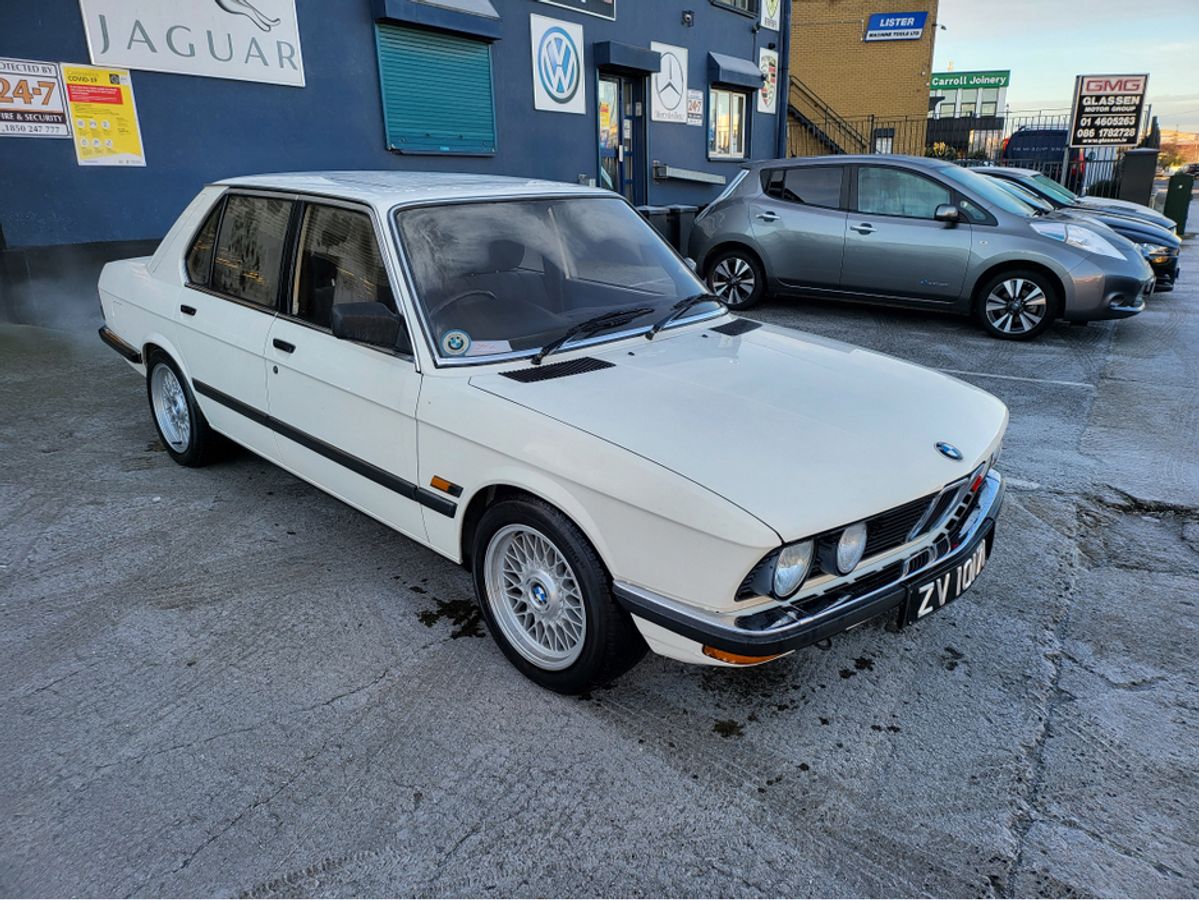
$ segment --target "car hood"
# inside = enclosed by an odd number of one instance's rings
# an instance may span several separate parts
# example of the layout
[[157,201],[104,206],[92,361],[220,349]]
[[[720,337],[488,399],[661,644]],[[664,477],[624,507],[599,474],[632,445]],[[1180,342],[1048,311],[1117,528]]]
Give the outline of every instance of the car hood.
[[1076,218],[1085,218],[1101,222],[1106,226],[1132,240],[1157,243],[1173,248],[1181,247],[1181,241],[1175,233],[1143,218],[1132,215],[1103,208],[1095,207],[1071,206],[1058,211]]
[[[623,341],[590,355],[612,366],[528,383],[498,373],[471,377],[472,386],[536,411],[652,461],[728,499],[791,540],[846,524],[926,495],[965,475],[996,450],[1007,422],[1007,408],[994,396],[955,379],[865,349],[766,325],[736,337],[696,327],[648,341]],[[942,440],[959,448],[964,458],[954,462],[935,449]]]
[[1165,228],[1173,230],[1175,226],[1174,222],[1152,208],[1141,204],[1111,198],[1097,197],[1079,197],[1076,204],[1086,208],[1105,209],[1123,215],[1128,215],[1151,222]]

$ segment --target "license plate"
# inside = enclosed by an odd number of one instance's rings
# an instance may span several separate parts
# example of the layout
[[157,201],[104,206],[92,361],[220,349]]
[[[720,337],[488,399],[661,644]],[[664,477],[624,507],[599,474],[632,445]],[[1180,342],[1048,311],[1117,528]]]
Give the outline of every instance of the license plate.
[[942,608],[954,600],[971,587],[983,570],[987,562],[991,538],[990,533],[981,540],[967,558],[956,565],[931,576],[925,581],[915,583],[910,589],[905,614],[905,624],[911,624]]

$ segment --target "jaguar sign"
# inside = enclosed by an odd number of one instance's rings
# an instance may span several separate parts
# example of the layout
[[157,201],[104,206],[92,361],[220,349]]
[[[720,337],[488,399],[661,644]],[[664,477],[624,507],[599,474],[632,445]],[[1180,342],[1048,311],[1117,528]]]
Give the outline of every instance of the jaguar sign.
[[79,0],[91,61],[97,65],[304,87],[305,81],[295,0],[183,0],[169,3],[152,0]]

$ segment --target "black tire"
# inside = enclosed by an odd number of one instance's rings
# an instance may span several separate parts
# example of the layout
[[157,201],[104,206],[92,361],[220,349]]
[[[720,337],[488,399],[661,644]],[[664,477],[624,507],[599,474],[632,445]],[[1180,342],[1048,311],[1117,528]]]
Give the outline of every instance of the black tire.
[[[524,675],[541,686],[562,694],[577,694],[617,678],[640,660],[647,648],[630,616],[613,599],[609,574],[585,535],[565,516],[548,504],[529,498],[500,501],[485,511],[475,531],[472,565],[476,596],[489,630],[505,656]],[[489,548],[495,542],[495,556],[500,559],[505,540],[512,540],[513,531],[523,536],[532,531],[552,543],[573,575],[573,586],[580,595],[585,627],[577,654],[566,668],[549,668],[529,658],[507,634],[496,615],[495,602],[509,629],[520,627],[507,594],[490,598],[488,586]],[[527,616],[534,615],[528,602],[522,601]]]
[[[1036,338],[1049,328],[1061,313],[1061,301],[1058,291],[1051,278],[1040,271],[1013,269],[997,273],[981,285],[975,297],[975,317],[989,335],[998,339],[1024,341]],[[1001,302],[1007,304],[1003,307],[994,305]]]
[[710,290],[720,298],[732,310],[745,310],[757,304],[765,297],[766,277],[762,265],[753,252],[742,248],[731,248],[720,252],[708,261],[705,279]]
[[[148,355],[146,366],[147,395],[155,428],[164,447],[174,461],[188,467],[204,466],[214,458],[219,446],[219,437],[210,427],[196,403],[188,382],[172,359],[164,352],[157,350]],[[161,377],[168,386],[172,376],[181,394],[180,402],[172,406],[177,418],[173,419],[156,401],[156,391],[163,392],[162,386],[156,386],[156,379]],[[169,399],[173,394],[173,386],[162,397],[164,404],[171,405]],[[176,422],[186,422],[186,435],[180,431]]]

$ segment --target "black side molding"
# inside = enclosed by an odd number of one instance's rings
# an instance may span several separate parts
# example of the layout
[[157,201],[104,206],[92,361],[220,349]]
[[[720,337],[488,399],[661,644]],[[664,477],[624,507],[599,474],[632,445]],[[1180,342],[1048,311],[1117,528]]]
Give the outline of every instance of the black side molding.
[[195,392],[265,427],[385,488],[414,501],[442,515],[453,518],[458,505],[447,498],[412,483],[277,419],[205,383],[193,380],[193,387]]
[[113,331],[106,326],[99,328],[99,335],[102,341],[130,362],[136,364],[142,364],[142,353],[117,336]]

